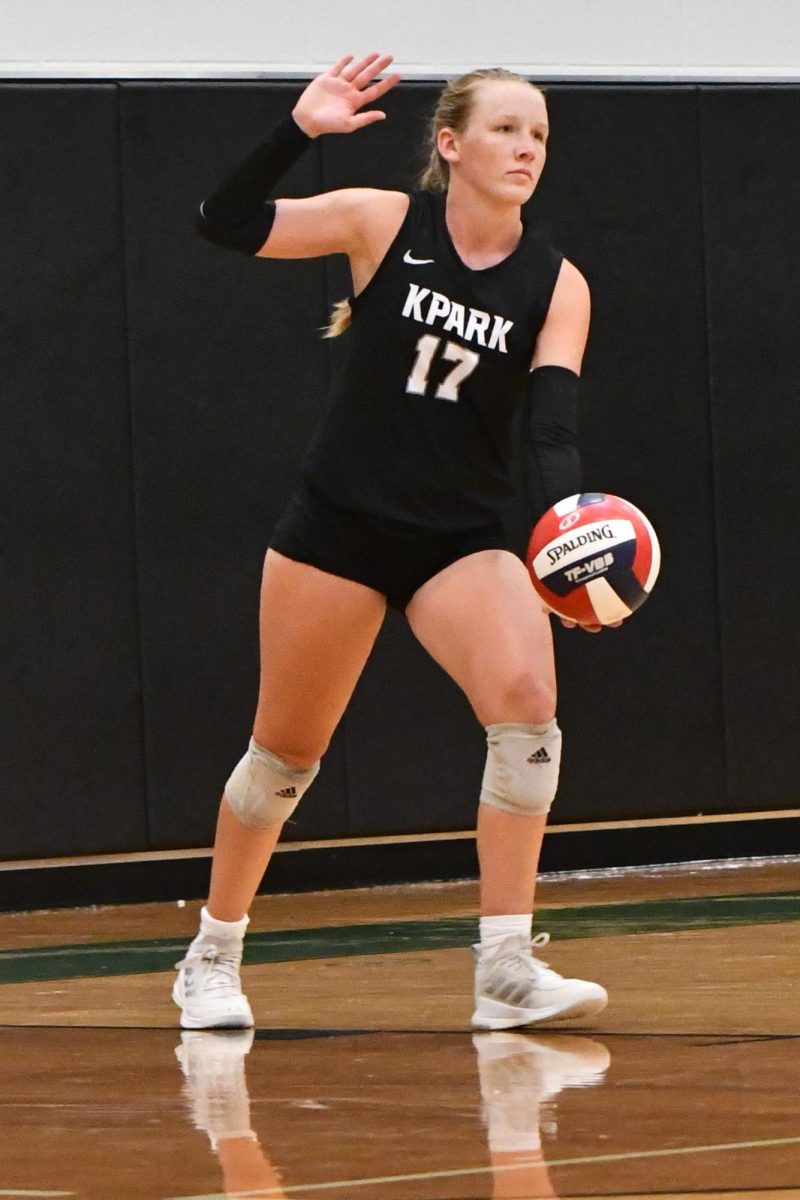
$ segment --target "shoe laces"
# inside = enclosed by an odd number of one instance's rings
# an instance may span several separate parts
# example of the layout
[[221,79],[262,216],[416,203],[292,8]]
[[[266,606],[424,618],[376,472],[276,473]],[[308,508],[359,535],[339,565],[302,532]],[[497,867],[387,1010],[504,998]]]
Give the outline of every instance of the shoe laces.
[[241,989],[239,973],[242,953],[238,950],[222,950],[216,944],[210,943],[202,949],[202,953],[189,955],[176,965],[177,968],[202,963],[206,964],[203,985],[205,990],[214,990],[224,994],[238,994]]
[[501,964],[515,974],[529,978],[534,982],[542,982],[546,977],[559,978],[555,972],[550,969],[548,963],[534,955],[533,951],[543,948],[549,944],[550,938],[549,933],[542,931],[529,940],[522,938],[507,938],[498,948],[492,960],[492,967]]

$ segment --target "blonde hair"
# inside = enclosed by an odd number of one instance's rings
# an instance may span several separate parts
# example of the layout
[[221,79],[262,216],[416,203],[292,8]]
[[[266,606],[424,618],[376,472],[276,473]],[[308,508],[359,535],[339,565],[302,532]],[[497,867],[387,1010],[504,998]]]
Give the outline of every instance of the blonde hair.
[[350,326],[352,319],[351,305],[348,299],[343,299],[334,303],[328,324],[324,329],[322,336],[328,339],[336,337],[343,333]]
[[540,92],[538,87],[525,77],[503,68],[478,69],[452,80],[445,88],[440,95],[429,125],[429,157],[427,165],[420,178],[420,187],[424,190],[436,192],[446,191],[449,184],[449,166],[438,150],[438,135],[441,130],[447,128],[460,132],[467,126],[472,110],[475,90],[483,82],[516,82],[526,84]]
[[[516,82],[526,84],[540,92],[540,88],[522,75],[502,68],[487,68],[473,71],[458,77],[448,83],[441,93],[430,121],[428,138],[429,152],[427,164],[419,180],[421,190],[436,192],[446,192],[449,184],[449,165],[438,151],[438,135],[441,130],[447,128],[460,132],[467,126],[472,111],[475,89],[484,82]],[[349,301],[341,300],[334,305],[329,323],[323,335],[326,339],[338,336],[348,328],[351,322],[351,311]]]

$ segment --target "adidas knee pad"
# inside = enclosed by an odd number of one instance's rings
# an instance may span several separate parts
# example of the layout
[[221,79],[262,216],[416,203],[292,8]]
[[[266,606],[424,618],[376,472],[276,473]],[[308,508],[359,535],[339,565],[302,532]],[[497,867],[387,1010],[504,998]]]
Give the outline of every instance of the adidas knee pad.
[[520,815],[540,815],[549,812],[557,790],[561,752],[561,732],[554,718],[546,724],[505,723],[487,726],[488,753],[480,799],[482,803],[504,811]]
[[244,825],[255,828],[267,828],[282,824],[292,813],[319,771],[319,762],[307,768],[292,767],[277,756],[260,746],[251,738],[248,751],[233,771],[225,787],[225,795],[233,812]]

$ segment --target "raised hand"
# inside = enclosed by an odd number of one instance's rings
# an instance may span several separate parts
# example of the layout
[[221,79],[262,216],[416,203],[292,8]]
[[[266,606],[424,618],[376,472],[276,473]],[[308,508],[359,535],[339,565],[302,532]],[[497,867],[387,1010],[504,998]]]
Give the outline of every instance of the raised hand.
[[347,55],[327,71],[317,77],[306,87],[293,111],[294,120],[308,136],[314,137],[327,133],[350,133],[386,118],[381,110],[359,111],[364,106],[377,100],[397,84],[401,78],[399,74],[393,74],[373,83],[376,78],[392,61],[392,56],[373,53],[354,64],[352,55]]

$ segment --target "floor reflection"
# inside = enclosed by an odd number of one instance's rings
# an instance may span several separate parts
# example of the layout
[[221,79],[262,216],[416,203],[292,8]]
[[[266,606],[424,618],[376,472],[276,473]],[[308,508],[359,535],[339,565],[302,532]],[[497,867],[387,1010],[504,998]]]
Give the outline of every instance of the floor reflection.
[[368,1200],[532,1200],[536,1197],[730,1197],[800,1196],[800,1037],[670,1037],[554,1034],[379,1033],[266,1029],[230,1035],[150,1031],[0,1029],[0,1196],[61,1196],[83,1200],[209,1200],[229,1198]]
[[[386,1175],[342,1180],[320,1178],[302,1183],[288,1183],[280,1167],[285,1148],[277,1144],[264,1145],[253,1127],[246,1068],[255,1035],[250,1031],[184,1032],[175,1053],[183,1075],[183,1098],[191,1124],[206,1135],[220,1168],[222,1195],[228,1197],[261,1196],[279,1199],[293,1193],[359,1188],[359,1195],[372,1185],[429,1195],[433,1183],[449,1177],[453,1186],[443,1194],[460,1195],[466,1183],[470,1196],[491,1196],[497,1200],[525,1197],[556,1197],[542,1149],[543,1134],[552,1147],[558,1136],[558,1096],[568,1088],[598,1087],[603,1082],[611,1060],[606,1045],[587,1037],[554,1034],[536,1035],[513,1032],[480,1033],[472,1037],[477,1079],[472,1114],[462,1097],[442,1097],[453,1117],[469,1124],[473,1132],[477,1112],[484,1134],[483,1165],[475,1163],[475,1146],[472,1142],[472,1164],[453,1169],[414,1170],[421,1156],[407,1153],[402,1158],[406,1171],[396,1172],[397,1162],[388,1162]],[[324,1162],[336,1159],[336,1148],[309,1144],[309,1157]],[[336,1101],[328,1097],[294,1102],[294,1108],[328,1110]],[[364,1138],[374,1138],[377,1132],[374,1113],[362,1130]],[[403,1109],[405,1097],[396,1094],[399,1109]],[[419,1088],[425,1089],[425,1078],[419,1078]],[[424,1138],[424,1130],[417,1130],[417,1139]],[[397,1112],[389,1117],[397,1123]]]
[[473,1035],[473,1043],[477,1056],[481,1101],[481,1116],[486,1130],[494,1197],[558,1196],[550,1181],[542,1149],[542,1135],[546,1134],[549,1141],[557,1137],[558,1127],[557,1097],[565,1088],[597,1086],[602,1083],[610,1063],[610,1052],[601,1042],[585,1037],[497,1032]]

